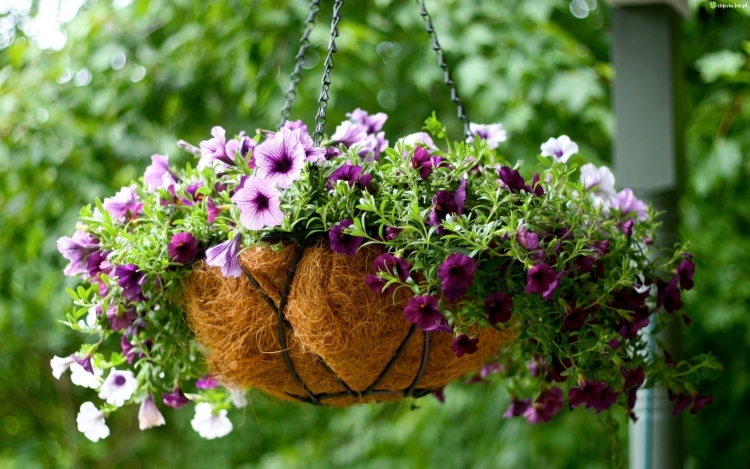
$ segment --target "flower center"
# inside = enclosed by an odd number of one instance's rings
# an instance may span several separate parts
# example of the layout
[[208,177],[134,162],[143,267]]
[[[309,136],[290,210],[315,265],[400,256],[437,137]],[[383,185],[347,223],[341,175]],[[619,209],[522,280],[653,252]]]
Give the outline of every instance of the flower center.
[[269,197],[261,193],[257,193],[253,201],[254,206],[255,204],[256,211],[263,211],[268,210],[270,203]]
[[117,375],[114,379],[114,384],[119,387],[120,386],[124,385],[126,381],[125,377],[121,375]]
[[293,165],[293,160],[287,152],[283,152],[278,159],[274,160],[273,165],[273,172],[283,174],[285,174],[289,172]]

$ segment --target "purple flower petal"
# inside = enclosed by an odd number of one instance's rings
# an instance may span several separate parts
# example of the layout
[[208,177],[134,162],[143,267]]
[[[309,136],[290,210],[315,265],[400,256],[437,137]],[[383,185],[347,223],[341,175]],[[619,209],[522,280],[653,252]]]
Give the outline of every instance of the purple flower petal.
[[168,163],[168,156],[156,154],[151,156],[152,164],[146,168],[145,172],[143,177],[149,191],[154,191],[160,188],[166,188],[177,183],[174,174],[169,170]]
[[544,263],[540,263],[531,268],[527,273],[527,285],[525,290],[526,294],[537,293],[541,295],[543,299],[548,300],[552,297],[556,289],[559,285],[563,272],[558,273],[551,269],[550,266]]
[[238,207],[240,211],[240,220],[244,227],[251,230],[259,230],[267,226],[270,227],[281,225],[284,215],[280,208],[280,197],[281,193],[268,181],[259,177],[251,176],[246,179],[242,187],[238,188],[231,199]]
[[132,185],[128,187],[124,187],[113,197],[104,199],[103,206],[108,213],[115,219],[123,223],[128,219],[132,220],[142,213],[143,204],[138,198],[136,192],[136,185]]
[[364,240],[363,237],[349,235],[344,232],[344,229],[354,225],[353,221],[349,219],[345,219],[333,226],[329,232],[329,237],[332,251],[346,255],[353,256],[356,254],[357,250]]
[[485,301],[484,306],[484,310],[490,324],[495,324],[509,321],[511,317],[513,302],[511,296],[501,292],[493,292]]
[[254,155],[257,167],[256,176],[281,188],[286,188],[300,178],[302,168],[305,162],[306,156],[304,147],[290,130],[282,128],[272,139],[268,139],[254,149]]
[[421,329],[425,331],[433,331],[437,329],[441,329],[445,320],[443,313],[438,308],[438,300],[434,296],[428,295],[416,296],[408,300],[406,308],[404,310],[404,314],[408,322],[415,324]]
[[242,276],[242,270],[239,258],[241,235],[237,234],[231,239],[208,249],[206,252],[206,263],[211,266],[220,267],[223,276],[232,278]]
[[477,346],[479,339],[475,337],[471,338],[464,334],[461,334],[454,339],[451,345],[451,348],[455,353],[458,358],[462,357],[465,354],[473,354],[478,350],[478,346]]
[[57,244],[58,250],[65,259],[71,262],[64,270],[65,276],[72,276],[84,273],[88,271],[85,261],[86,257],[99,250],[99,240],[91,235],[77,230],[72,237],[62,237],[58,239]]

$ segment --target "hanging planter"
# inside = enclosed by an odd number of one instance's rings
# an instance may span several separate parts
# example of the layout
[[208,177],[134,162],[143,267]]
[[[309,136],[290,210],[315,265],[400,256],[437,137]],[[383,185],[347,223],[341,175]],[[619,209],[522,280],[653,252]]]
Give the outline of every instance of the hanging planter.
[[434,116],[426,121],[425,132],[404,136],[391,145],[381,130],[387,116],[355,109],[328,139],[323,133],[341,1],[336,2],[314,134],[300,121],[287,121],[318,2],[313,1],[279,129],[228,138],[220,126],[197,148],[182,141],[179,145],[198,156],[196,167],[170,168],[167,157],[155,154],[141,181],[82,211],[75,236],[60,238],[58,248],[70,262],[65,275],[83,275],[88,285],[69,292],[77,306],[66,323],[97,338],[69,357],[51,360],[56,378],[70,368],[74,383],[95,389],[105,404],[84,403],[78,416],[78,428],[94,441],[110,434],[103,418],[125,403],[140,403],[141,429],[165,423],[156,401],[175,408],[196,402],[193,426],[204,438],[222,437],[232,429],[226,410],[246,404],[244,390],[253,387],[282,399],[334,406],[436,395],[452,380],[473,371],[476,382],[493,375],[507,378],[513,401],[505,416],[523,416],[532,424],[549,420],[564,407],[564,389],[571,407],[583,405],[600,411],[616,405],[630,414],[638,387],[659,384],[671,391],[676,409],[700,410],[712,399],[696,393],[695,382],[718,365],[709,355],[674,364],[667,354],[647,354],[647,337],[638,333],[650,324],[681,317],[681,290],[691,289],[694,264],[682,247],[654,256],[654,212],[627,189],[616,192],[612,173],[605,167],[572,164],[578,146],[564,135],[540,145],[545,172],[526,179],[496,151],[506,136],[501,124],[479,125],[468,123],[423,3],[418,2],[464,127],[466,141],[451,142]]

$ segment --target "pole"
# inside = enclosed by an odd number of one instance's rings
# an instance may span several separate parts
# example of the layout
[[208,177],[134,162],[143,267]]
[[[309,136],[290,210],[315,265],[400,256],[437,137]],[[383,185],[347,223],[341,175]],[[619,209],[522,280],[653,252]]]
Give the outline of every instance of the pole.
[[[620,187],[631,187],[638,197],[651,202],[656,210],[665,211],[661,219],[663,225],[657,234],[661,244],[670,246],[678,241],[678,200],[684,184],[684,157],[682,109],[683,94],[680,43],[680,19],[673,7],[663,4],[616,6],[612,11],[613,46],[612,53],[615,75],[613,98],[616,122],[616,129],[613,147],[613,161]],[[638,391],[634,412],[638,420],[629,427],[629,459],[631,469],[679,469],[683,468],[682,428],[680,416],[671,416],[672,406],[664,389],[657,387]],[[673,357],[678,357],[680,352],[680,325],[674,321],[659,337]]]

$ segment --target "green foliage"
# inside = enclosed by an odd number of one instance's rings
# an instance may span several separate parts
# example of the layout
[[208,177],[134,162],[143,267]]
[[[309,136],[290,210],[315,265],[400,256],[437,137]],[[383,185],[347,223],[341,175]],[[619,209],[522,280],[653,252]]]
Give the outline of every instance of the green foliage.
[[[22,36],[0,52],[0,277],[0,468],[59,467],[357,467],[608,467],[610,454],[609,440],[589,412],[575,411],[543,428],[499,419],[508,404],[495,386],[467,389],[457,384],[446,390],[447,404],[419,402],[419,411],[397,406],[332,410],[280,404],[258,396],[243,417],[234,420],[237,431],[219,443],[202,441],[189,427],[189,416],[166,410],[167,426],[143,433],[137,429],[135,411],[114,417],[109,426],[120,429],[96,446],[74,430],[77,407],[92,395],[50,375],[49,358],[71,350],[74,339],[58,321],[70,303],[60,274],[64,262],[55,250],[56,239],[72,231],[79,207],[98,196],[111,193],[140,174],[154,151],[180,157],[175,140],[199,141],[213,124],[229,123],[229,132],[276,125],[306,9],[305,1],[206,2],[139,0],[120,10],[105,2],[92,2],[65,28],[69,43],[59,52],[42,52]],[[684,26],[689,192],[683,201],[684,231],[698,266],[694,293],[686,297],[686,311],[695,321],[686,353],[713,350],[727,370],[707,391],[717,402],[685,421],[690,467],[735,467],[748,459],[750,441],[740,425],[750,410],[748,254],[750,250],[747,176],[749,172],[747,53],[748,10],[710,9],[703,5]],[[566,133],[579,143],[586,159],[604,162],[609,159],[612,119],[608,96],[613,72],[608,63],[607,11],[603,4],[586,21],[573,18],[562,0],[524,2],[471,0],[456,2],[427,2],[472,122],[504,122],[512,143],[504,156],[513,160],[536,153],[547,137]],[[385,130],[398,135],[420,130],[416,124],[433,110],[455,138],[461,129],[413,3],[375,0],[344,8],[339,51],[334,68],[329,122],[339,122],[353,107],[392,113]],[[292,117],[309,120],[314,116],[329,13],[321,12]],[[701,57],[724,50],[745,56],[745,65],[731,75],[736,59],[714,82],[704,83],[694,63]],[[75,75],[85,67],[93,74],[89,84],[76,87]],[[572,75],[585,78],[585,89],[564,86]],[[111,60],[122,51],[126,65],[115,71]],[[523,171],[536,171],[535,161],[528,161]]]

